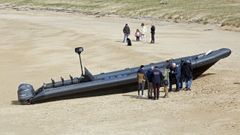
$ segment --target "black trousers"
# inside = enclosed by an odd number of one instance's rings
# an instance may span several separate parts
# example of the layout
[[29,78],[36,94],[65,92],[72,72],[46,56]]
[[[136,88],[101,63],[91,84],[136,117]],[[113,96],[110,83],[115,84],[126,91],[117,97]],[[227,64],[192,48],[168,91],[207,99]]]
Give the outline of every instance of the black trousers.
[[140,37],[138,36],[136,36],[136,41],[140,41]]
[[158,83],[153,83],[154,93],[154,99],[159,99],[159,94],[160,84]]
[[151,33],[151,43],[155,43],[155,33]]
[[[176,81],[177,83],[176,78],[176,76],[171,74],[169,76],[169,92],[172,91],[172,85],[174,85],[176,83],[177,84]],[[177,87],[177,85],[175,86]]]

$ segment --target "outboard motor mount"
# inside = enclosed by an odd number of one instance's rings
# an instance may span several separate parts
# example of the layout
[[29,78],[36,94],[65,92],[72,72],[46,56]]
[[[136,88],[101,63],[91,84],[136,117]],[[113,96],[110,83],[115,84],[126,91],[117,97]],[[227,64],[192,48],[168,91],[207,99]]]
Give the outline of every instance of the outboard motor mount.
[[34,97],[35,93],[33,86],[29,84],[27,84],[23,83],[25,84],[20,84],[18,88],[18,101],[22,104],[28,104],[30,103],[30,99]]

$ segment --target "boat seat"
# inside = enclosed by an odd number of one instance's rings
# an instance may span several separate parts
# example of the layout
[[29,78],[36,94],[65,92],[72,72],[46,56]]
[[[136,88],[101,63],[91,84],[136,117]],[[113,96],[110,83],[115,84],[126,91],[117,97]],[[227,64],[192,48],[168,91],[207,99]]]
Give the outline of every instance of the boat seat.
[[52,86],[53,88],[62,86],[62,82],[61,81],[59,82],[55,82],[55,80],[51,79],[52,83]]
[[73,84],[75,84],[79,83],[79,78],[75,77],[74,79],[73,77]]
[[71,82],[71,84],[75,84],[80,82],[79,78],[75,77],[74,79],[71,75],[69,75]]
[[199,55],[195,58],[198,59],[199,59],[205,56],[206,55],[202,54],[200,55]]
[[57,81],[59,82],[55,82],[55,87],[59,87],[63,86],[62,81]]
[[212,53],[214,51],[210,50],[204,54],[207,55],[208,55]]
[[42,88],[43,89],[47,88],[47,84],[45,83],[43,83]]
[[55,81],[51,78],[52,83],[52,87],[55,87]]
[[62,82],[62,85],[64,85],[64,78],[62,77],[60,77]]
[[70,74],[69,76],[72,84],[73,84],[73,78]]
[[[64,78],[63,77],[59,77],[61,78],[61,81],[55,82],[56,81],[51,78],[51,83],[44,83],[42,87],[44,89],[54,88],[59,87],[66,85],[68,85],[72,84],[72,81],[70,80],[64,80]],[[75,80],[74,82],[76,82]]]
[[52,88],[53,86],[53,84],[51,83],[46,83],[48,84],[44,84],[43,87],[45,89]]
[[64,86],[71,85],[72,83],[72,81],[70,80],[64,80]]

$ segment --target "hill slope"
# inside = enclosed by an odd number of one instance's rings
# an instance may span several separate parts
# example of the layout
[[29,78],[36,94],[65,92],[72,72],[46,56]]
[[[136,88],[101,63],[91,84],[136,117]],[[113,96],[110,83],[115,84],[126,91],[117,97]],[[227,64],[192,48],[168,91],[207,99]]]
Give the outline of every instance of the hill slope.
[[72,10],[85,13],[105,15],[108,14],[116,14],[122,16],[135,17],[133,18],[144,17],[149,17],[157,19],[169,19],[175,22],[190,22],[207,24],[208,23],[218,24],[221,26],[229,26],[237,28],[240,28],[240,0],[147,0],[149,1],[143,0],[84,0],[29,0],[1,0],[0,3],[5,4],[7,3],[12,5],[32,7],[39,8],[55,8],[67,10]]

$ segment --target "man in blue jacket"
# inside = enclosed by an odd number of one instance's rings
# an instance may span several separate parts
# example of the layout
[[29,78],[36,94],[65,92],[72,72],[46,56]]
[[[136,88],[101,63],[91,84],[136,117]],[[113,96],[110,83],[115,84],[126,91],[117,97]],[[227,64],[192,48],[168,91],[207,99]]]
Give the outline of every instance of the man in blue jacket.
[[161,71],[160,70],[157,66],[155,66],[153,72],[153,81],[154,95],[154,100],[160,99],[159,98],[159,89],[161,85],[163,78],[164,78]]
[[148,97],[149,99],[153,98],[153,91],[154,93],[153,88],[153,82],[152,84],[153,78],[153,71],[154,67],[153,66],[146,72],[148,87]]
[[188,60],[189,61],[184,62],[182,68],[182,75],[186,84],[186,90],[191,90],[191,86],[193,77],[192,73],[193,71],[191,64],[192,63]]
[[181,64],[177,64],[179,65],[176,65],[176,90],[179,91],[182,89],[182,81],[181,68]]

